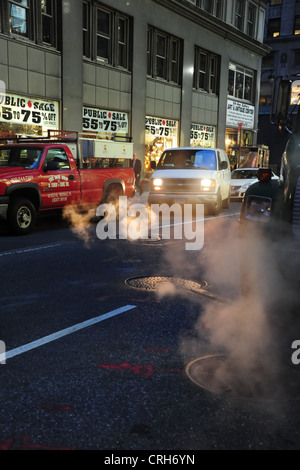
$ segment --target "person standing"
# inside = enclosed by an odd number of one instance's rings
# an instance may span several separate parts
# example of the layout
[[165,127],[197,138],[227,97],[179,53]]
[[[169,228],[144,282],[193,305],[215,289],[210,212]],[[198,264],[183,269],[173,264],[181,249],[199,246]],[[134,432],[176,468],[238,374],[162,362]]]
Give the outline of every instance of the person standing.
[[133,156],[133,169],[135,173],[135,182],[136,190],[137,188],[140,192],[140,186],[141,168],[141,161],[136,153],[134,153]]

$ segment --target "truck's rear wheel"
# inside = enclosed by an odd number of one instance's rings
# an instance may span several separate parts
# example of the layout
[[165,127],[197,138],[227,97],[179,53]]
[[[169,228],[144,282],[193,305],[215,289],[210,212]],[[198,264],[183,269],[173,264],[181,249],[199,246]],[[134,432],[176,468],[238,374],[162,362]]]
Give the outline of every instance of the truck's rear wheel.
[[21,198],[16,198],[11,201],[9,205],[7,217],[9,227],[12,232],[17,235],[27,234],[32,231],[36,221],[36,210],[34,206],[30,200]]

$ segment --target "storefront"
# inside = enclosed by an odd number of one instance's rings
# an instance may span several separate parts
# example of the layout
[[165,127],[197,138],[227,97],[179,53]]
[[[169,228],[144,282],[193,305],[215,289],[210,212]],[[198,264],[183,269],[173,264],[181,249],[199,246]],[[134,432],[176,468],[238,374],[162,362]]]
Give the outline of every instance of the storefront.
[[27,136],[40,136],[45,135],[48,130],[55,130],[60,129],[60,121],[59,102],[12,94],[6,92],[0,96],[0,134],[11,134]]
[[253,145],[254,121],[255,108],[253,105],[229,99],[227,101],[226,129],[225,144],[225,148],[229,158],[232,169],[237,166],[238,166],[241,154],[241,147],[244,147]]
[[177,147],[179,140],[179,121],[170,119],[146,116],[145,125],[145,172],[150,171],[150,162],[155,161],[157,163],[163,151],[167,148]]

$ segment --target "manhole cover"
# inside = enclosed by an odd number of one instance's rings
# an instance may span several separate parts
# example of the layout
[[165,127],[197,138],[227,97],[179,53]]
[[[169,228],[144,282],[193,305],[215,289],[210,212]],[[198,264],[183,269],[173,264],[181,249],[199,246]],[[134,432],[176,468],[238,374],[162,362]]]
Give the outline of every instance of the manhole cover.
[[300,396],[300,373],[294,369],[283,365],[270,366],[270,363],[259,362],[251,367],[247,364],[245,368],[241,368],[241,363],[237,366],[235,362],[225,355],[211,355],[198,358],[190,362],[186,367],[186,373],[190,380],[202,388],[216,394],[222,394],[236,399],[240,399],[262,401],[278,401],[299,400]]
[[132,287],[149,291],[157,291],[165,287],[173,287],[176,289],[183,289],[199,293],[206,293],[203,288],[207,287],[207,283],[201,280],[201,283],[182,279],[173,277],[153,276],[144,276],[140,277],[136,277],[125,280],[126,284]]

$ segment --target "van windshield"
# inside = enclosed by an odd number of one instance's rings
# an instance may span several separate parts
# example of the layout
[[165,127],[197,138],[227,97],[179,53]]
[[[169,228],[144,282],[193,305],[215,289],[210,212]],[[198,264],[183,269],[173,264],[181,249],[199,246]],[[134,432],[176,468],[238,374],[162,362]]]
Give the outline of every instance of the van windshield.
[[196,149],[184,149],[168,150],[164,151],[157,165],[157,169],[202,169],[217,170],[217,163],[215,151],[210,149]]

